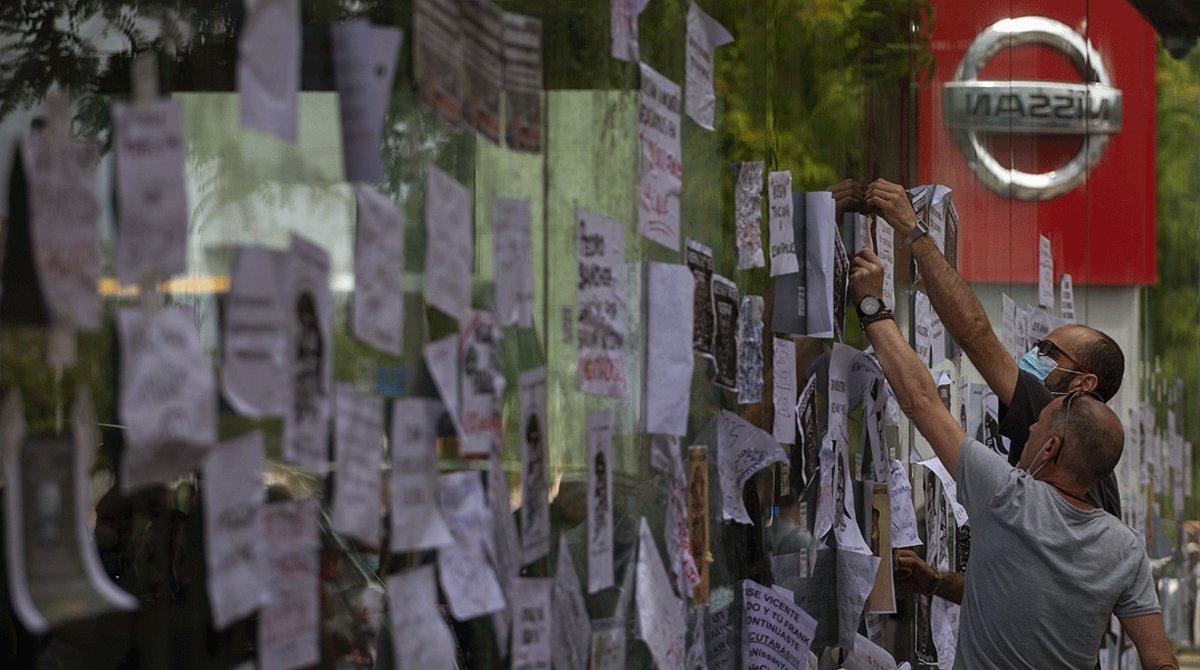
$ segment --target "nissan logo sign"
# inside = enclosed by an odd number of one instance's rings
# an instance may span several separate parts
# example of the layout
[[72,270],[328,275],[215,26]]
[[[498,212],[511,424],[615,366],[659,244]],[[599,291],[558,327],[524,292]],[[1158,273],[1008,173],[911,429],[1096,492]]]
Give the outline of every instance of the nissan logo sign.
[[[951,81],[944,84],[943,119],[978,178],[995,192],[1028,201],[1048,200],[1068,192],[1080,185],[1102,156],[1111,136],[1121,130],[1123,114],[1121,90],[1114,88],[1098,52],[1081,35],[1063,23],[1045,17],[1031,16],[1001,20],[986,29],[970,44]],[[980,138],[986,133],[1069,136],[1082,137],[1082,148],[1066,165],[1046,173],[1031,173],[1005,167],[990,154]],[[989,60],[1003,49],[1024,45],[1043,45],[1062,53],[1082,76],[1082,83],[1039,81],[981,81],[976,78]]]

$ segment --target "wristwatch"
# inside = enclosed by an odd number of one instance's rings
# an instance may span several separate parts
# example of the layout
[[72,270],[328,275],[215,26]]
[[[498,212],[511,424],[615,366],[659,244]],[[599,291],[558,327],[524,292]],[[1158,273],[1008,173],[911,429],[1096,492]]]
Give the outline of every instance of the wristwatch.
[[929,233],[928,223],[922,219],[918,218],[914,230],[909,233],[904,240],[905,246],[910,247],[917,239]]
[[859,318],[860,327],[864,328],[871,323],[884,319],[894,318],[892,312],[884,307],[882,300],[877,297],[868,295],[863,298],[856,307]]

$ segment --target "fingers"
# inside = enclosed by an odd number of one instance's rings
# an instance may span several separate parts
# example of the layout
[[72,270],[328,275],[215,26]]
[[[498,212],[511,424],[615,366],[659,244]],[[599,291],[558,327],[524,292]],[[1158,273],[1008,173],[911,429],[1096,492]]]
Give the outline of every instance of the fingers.
[[872,265],[881,265],[881,262],[877,255],[869,248],[863,248],[856,256],[854,260],[863,259],[865,263]]

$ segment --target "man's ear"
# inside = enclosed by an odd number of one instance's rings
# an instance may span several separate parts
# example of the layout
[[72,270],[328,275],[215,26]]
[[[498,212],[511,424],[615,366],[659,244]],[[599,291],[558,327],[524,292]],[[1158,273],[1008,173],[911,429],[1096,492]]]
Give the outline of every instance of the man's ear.
[[1075,388],[1076,388],[1086,391],[1093,392],[1098,388],[1099,382],[1097,375],[1089,372],[1082,375],[1076,375]]
[[1045,449],[1045,459],[1047,462],[1057,460],[1060,452],[1063,446],[1063,440],[1062,436],[1056,435],[1047,438]]

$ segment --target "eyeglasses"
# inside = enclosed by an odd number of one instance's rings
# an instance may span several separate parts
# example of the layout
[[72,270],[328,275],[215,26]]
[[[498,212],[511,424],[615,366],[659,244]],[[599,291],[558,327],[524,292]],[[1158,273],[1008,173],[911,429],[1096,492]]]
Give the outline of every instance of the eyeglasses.
[[[1092,398],[1104,404],[1104,400],[1094,391],[1081,389],[1077,389],[1067,393],[1064,397],[1062,411],[1064,420],[1068,417],[1072,405],[1076,399],[1084,396]],[[1062,451],[1061,447],[1053,458],[1053,462],[1057,463]],[[1062,438],[1065,446],[1066,437],[1064,433]]]
[[1036,342],[1034,346],[1039,356],[1051,357],[1056,352],[1060,354],[1078,368],[1078,372],[1083,373],[1092,373],[1088,369],[1083,366],[1060,347],[1053,342],[1047,339],[1043,339]]

